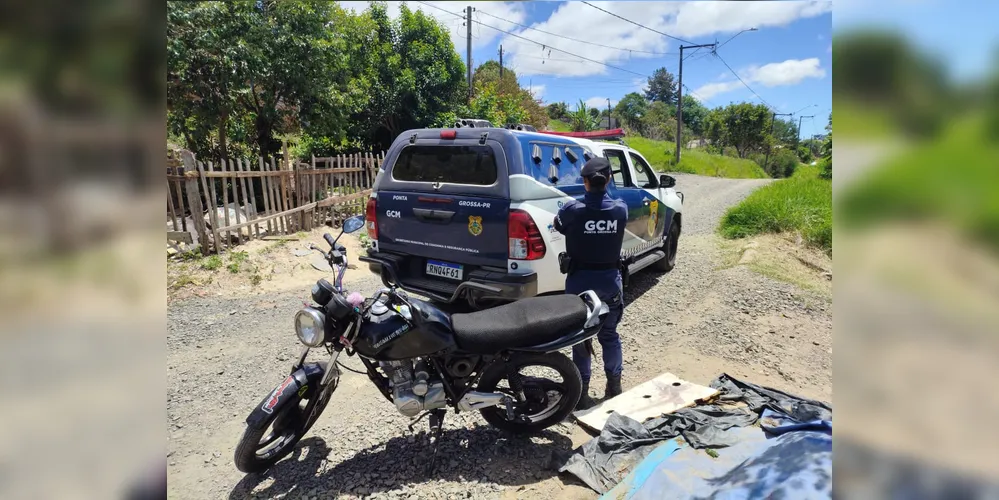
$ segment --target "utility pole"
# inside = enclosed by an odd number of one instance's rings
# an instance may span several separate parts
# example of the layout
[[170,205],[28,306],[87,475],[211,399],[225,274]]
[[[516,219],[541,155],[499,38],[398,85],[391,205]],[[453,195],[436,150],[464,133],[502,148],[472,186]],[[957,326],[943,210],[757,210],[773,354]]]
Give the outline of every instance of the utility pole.
[[470,6],[466,6],[466,13],[467,41],[467,72],[468,96],[469,102],[473,98],[472,76],[472,14],[473,8]]
[[607,130],[609,130],[613,127],[610,126],[612,125],[611,120],[611,105],[610,100],[611,99],[607,98],[608,110],[608,121]]
[[[776,116],[793,116],[793,113],[780,113],[772,112],[772,118],[770,132],[770,134],[772,137]],[[765,172],[767,170],[768,162],[772,147],[768,146],[764,164],[763,168]]]
[[795,143],[796,148],[797,148],[800,142],[801,130],[801,123],[803,118],[814,118],[814,114],[809,116],[800,116],[799,119],[799,125],[797,130],[796,141],[796,145]]
[[503,67],[503,49],[502,45],[500,45],[499,50],[499,63],[500,69],[499,73],[500,75],[500,79],[502,82],[503,72],[504,72]]
[[693,49],[711,47],[713,51],[717,46],[716,42],[711,44],[691,45],[687,46],[681,45],[680,50],[679,70],[677,92],[677,108],[676,117],[677,123],[675,164],[679,164],[681,156],[682,118],[682,101],[683,79],[683,60],[684,56],[683,51],[686,49]]

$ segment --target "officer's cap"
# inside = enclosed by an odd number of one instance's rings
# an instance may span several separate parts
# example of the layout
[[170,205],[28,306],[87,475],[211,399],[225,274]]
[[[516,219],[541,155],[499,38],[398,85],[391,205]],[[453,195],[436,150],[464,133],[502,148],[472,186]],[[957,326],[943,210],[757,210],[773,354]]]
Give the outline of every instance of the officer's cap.
[[599,157],[588,160],[581,169],[581,176],[588,178],[598,177],[602,177],[605,179],[609,176],[611,167],[609,162],[604,158]]

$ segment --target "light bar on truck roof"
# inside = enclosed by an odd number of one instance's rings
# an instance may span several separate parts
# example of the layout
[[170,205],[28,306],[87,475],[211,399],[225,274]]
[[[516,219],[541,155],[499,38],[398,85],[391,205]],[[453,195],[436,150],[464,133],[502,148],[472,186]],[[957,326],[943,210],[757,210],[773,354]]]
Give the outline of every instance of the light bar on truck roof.
[[612,140],[624,138],[626,132],[621,128],[616,129],[592,131],[588,132],[567,132],[545,131],[538,131],[538,133],[568,137],[582,138],[596,140]]

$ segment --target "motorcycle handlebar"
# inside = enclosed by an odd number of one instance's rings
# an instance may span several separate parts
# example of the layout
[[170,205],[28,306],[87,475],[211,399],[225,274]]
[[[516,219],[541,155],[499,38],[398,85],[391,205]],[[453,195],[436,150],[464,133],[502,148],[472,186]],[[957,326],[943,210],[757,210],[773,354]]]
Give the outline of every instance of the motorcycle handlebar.
[[323,236],[325,240],[330,246],[331,248],[335,247],[335,241],[332,236],[328,233],[325,233]]

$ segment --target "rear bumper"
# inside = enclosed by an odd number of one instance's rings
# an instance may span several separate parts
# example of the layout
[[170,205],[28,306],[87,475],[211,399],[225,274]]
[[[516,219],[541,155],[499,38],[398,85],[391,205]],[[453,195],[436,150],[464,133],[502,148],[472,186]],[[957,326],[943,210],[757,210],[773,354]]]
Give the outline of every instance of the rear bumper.
[[480,269],[470,271],[465,281],[458,283],[425,276],[423,269],[424,258],[406,256],[383,252],[370,252],[365,256],[361,256],[360,260],[367,263],[372,272],[379,275],[386,286],[396,285],[409,292],[423,295],[442,302],[451,303],[461,300],[476,299],[495,299],[512,301],[537,295],[537,274],[510,274]]

